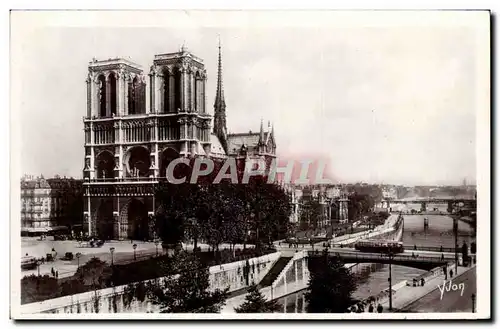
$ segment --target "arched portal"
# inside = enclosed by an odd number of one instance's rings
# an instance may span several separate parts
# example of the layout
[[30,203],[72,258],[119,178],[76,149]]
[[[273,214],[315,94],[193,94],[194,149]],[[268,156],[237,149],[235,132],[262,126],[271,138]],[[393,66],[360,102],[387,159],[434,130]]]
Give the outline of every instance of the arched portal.
[[116,77],[114,73],[111,73],[108,78],[109,80],[109,84],[110,92],[109,90],[110,100],[110,107],[111,115],[116,115],[117,103],[117,95],[116,90],[117,82]]
[[99,86],[98,100],[99,102],[99,113],[100,117],[105,117],[107,116],[106,111],[106,90],[107,92],[106,80],[105,76],[101,74],[98,78]]
[[99,239],[109,240],[114,238],[114,229],[113,223],[114,225],[113,214],[113,200],[102,200],[97,210],[96,230],[96,234]]
[[99,179],[105,178],[109,178],[110,179],[114,177],[114,173],[115,161],[113,154],[110,154],[112,153],[108,151],[104,151],[100,153],[99,153],[96,158],[96,162],[97,178],[101,178]]
[[168,166],[172,161],[180,156],[178,152],[174,149],[169,147],[164,150],[161,154],[160,163],[160,169],[159,176],[162,177],[166,177],[166,171]]
[[148,218],[148,214],[147,209],[144,203],[136,199],[132,199],[128,205],[127,204],[128,209],[127,213],[128,217],[128,237],[135,240],[144,240],[148,239],[149,235]]
[[149,169],[151,165],[150,154],[146,148],[137,146],[139,147],[134,147],[129,150],[126,156],[125,162],[126,164],[128,177],[149,177]]

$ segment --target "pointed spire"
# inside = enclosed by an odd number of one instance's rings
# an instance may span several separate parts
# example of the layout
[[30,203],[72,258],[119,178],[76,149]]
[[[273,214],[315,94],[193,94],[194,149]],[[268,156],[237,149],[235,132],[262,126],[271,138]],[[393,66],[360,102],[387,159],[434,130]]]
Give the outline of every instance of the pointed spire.
[[226,106],[224,96],[222,78],[222,65],[221,46],[220,37],[219,35],[218,56],[218,68],[217,87],[215,100],[214,105],[214,125],[213,130],[214,134],[218,137],[224,149],[227,154],[227,138],[226,115]]
[[262,144],[265,142],[263,120],[261,117],[260,132],[259,143]]
[[217,85],[216,99],[215,101],[217,106],[218,101],[223,107],[225,107],[225,103],[223,87],[222,70],[222,64],[221,47],[220,34],[219,36],[218,47],[219,51],[218,56],[218,76]]

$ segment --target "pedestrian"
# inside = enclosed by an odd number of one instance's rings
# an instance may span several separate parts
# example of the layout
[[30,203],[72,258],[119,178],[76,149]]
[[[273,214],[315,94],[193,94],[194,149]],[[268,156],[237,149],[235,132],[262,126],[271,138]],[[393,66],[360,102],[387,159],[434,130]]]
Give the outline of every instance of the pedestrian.
[[56,277],[55,276],[55,271],[53,267],[52,266],[51,271],[52,276]]
[[444,260],[444,254],[441,255],[441,260]]
[[58,271],[56,271],[55,274],[56,279],[58,279]]
[[453,276],[453,270],[450,270],[450,278],[454,277]]

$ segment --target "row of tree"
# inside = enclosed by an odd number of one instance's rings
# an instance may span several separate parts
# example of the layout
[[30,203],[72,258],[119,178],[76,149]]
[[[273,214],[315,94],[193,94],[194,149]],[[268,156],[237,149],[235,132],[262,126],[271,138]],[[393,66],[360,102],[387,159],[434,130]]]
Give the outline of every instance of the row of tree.
[[[210,245],[213,250],[217,251],[222,243],[228,243],[234,251],[234,244],[254,242],[257,247],[285,237],[287,233],[291,211],[291,201],[288,193],[280,186],[268,183],[266,175],[251,177],[247,184],[241,183],[241,176],[236,183],[228,177],[214,184],[214,181],[219,172],[224,169],[221,164],[216,162],[216,167],[210,175],[199,177],[195,184],[191,183],[191,165],[178,165],[174,174],[175,178],[186,177],[186,182],[181,184],[173,184],[169,182],[162,182],[156,190],[156,199],[160,204],[153,224],[158,235],[166,246],[174,246],[183,240],[191,240],[197,248],[198,242],[202,241]],[[238,175],[243,176],[242,170],[238,170]]]

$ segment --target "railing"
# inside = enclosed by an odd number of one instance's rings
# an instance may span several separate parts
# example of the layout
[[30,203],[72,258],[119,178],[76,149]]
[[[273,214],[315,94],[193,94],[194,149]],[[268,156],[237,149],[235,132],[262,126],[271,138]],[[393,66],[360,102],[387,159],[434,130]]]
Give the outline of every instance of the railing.
[[153,177],[123,177],[117,178],[119,177],[115,178],[100,178],[86,179],[85,178],[84,183],[92,182],[91,183],[99,182],[102,183],[106,183],[127,182],[154,182],[158,181],[159,178]]
[[448,252],[454,253],[455,251],[460,252],[461,252],[461,248],[440,247],[435,247],[419,246],[415,246],[405,245],[404,248],[408,251],[426,251],[441,252],[445,252],[450,253]]
[[[449,257],[437,257],[423,256],[393,255],[369,253],[353,252],[338,252],[332,251],[328,253],[337,256],[341,258],[348,258],[349,260],[353,260],[352,262],[368,260],[383,260],[396,262],[405,261],[412,262],[416,261],[423,262],[443,264],[452,259]],[[313,255],[320,255],[320,251],[316,250]],[[311,256],[312,251],[309,251],[309,256]]]

